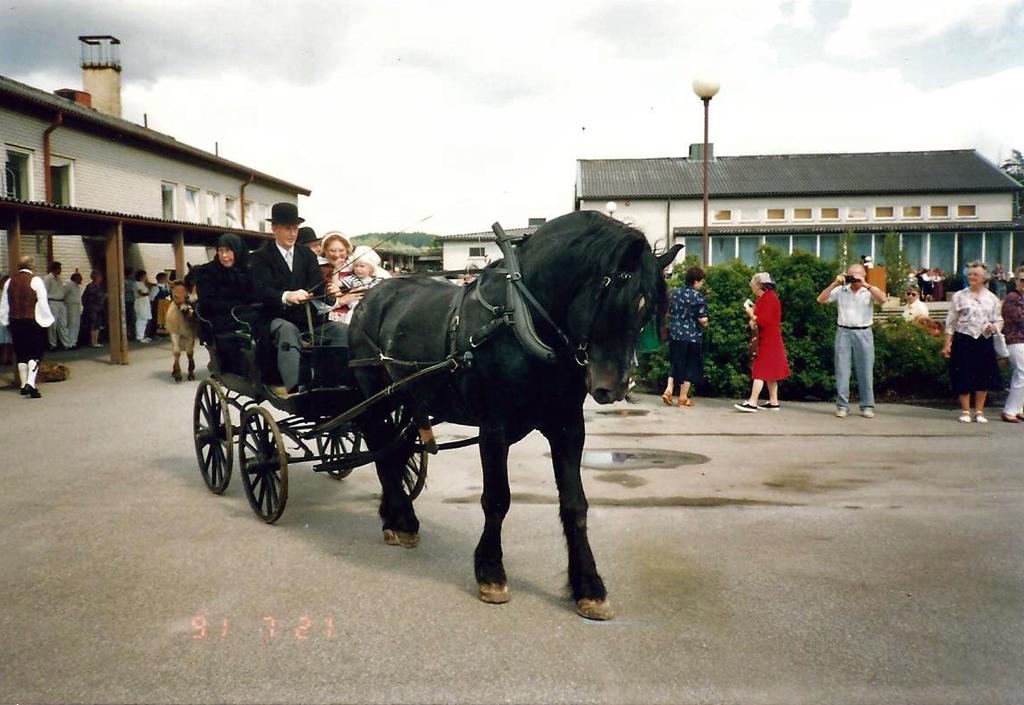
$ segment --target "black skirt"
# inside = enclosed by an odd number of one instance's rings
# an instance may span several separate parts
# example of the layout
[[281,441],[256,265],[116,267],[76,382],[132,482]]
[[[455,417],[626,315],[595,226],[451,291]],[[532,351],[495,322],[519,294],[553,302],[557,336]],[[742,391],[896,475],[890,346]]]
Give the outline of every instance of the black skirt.
[[693,383],[701,381],[703,376],[702,353],[702,343],[670,340],[669,348],[671,364],[671,374],[676,385],[685,381]]
[[952,389],[957,394],[967,394],[974,391],[997,391],[1003,388],[1003,379],[997,363],[992,337],[981,336],[976,339],[961,333],[955,333],[953,337],[949,369]]
[[9,328],[17,363],[25,363],[31,360],[41,360],[47,348],[47,331],[33,319],[11,318]]

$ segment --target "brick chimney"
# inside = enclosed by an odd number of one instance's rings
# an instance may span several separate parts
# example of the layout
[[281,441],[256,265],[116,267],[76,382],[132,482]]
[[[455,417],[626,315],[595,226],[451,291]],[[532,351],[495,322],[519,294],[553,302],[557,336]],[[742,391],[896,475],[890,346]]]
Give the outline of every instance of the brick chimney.
[[81,44],[81,66],[83,73],[83,90],[91,95],[92,107],[101,112],[121,118],[121,83],[120,79],[121,67],[119,55],[120,40],[115,37],[107,35],[89,35],[77,37]]

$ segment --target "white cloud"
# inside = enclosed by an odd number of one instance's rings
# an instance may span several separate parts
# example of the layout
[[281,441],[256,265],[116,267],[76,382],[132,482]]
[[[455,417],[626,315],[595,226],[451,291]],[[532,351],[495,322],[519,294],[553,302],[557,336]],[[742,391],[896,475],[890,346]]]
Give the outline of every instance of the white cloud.
[[1013,10],[1024,7],[1022,0],[930,0],[926,2],[882,0],[851,0],[849,13],[837,29],[829,38],[826,45],[831,54],[843,57],[872,57],[889,50],[912,46],[956,30],[979,36],[995,31],[1004,25]]
[[[181,70],[171,61],[153,82],[132,80],[131,45],[149,36],[123,37],[125,117],[139,122],[147,111],[152,127],[207,150],[218,140],[222,156],[314,189],[300,206],[313,227],[356,233],[400,228],[433,214],[424,227],[434,232],[483,231],[497,218],[508,227],[524,225],[528,216],[555,216],[571,209],[577,158],[680,156],[703,135],[702,109],[689,84],[694,76],[709,70],[722,79],[722,90],[711,103],[711,137],[719,154],[979,148],[993,161],[1010,148],[1024,146],[1024,127],[1012,118],[1023,114],[1021,68],[930,91],[916,86],[897,66],[884,63],[867,74],[829,57],[813,39],[827,32],[809,0],[717,3],[645,0],[623,3],[581,2],[520,3],[499,9],[462,3],[356,2],[345,5],[345,22],[333,25],[309,3],[306,13],[292,12],[282,19],[281,33],[288,34],[295,16],[325,24],[316,35],[335,38],[309,54],[303,41],[293,45],[224,31],[227,47],[242,42],[265,41],[266,65],[248,58],[210,72]],[[49,90],[64,85],[78,73],[72,65],[67,72],[48,70],[12,77]],[[878,24],[856,1],[850,16],[864,29]],[[795,30],[808,36],[806,48],[778,44],[779,31],[791,38]],[[947,27],[963,20],[964,12],[936,11],[936,23]],[[290,52],[291,73],[272,70],[280,52]],[[297,69],[314,78],[296,82],[289,77]]]

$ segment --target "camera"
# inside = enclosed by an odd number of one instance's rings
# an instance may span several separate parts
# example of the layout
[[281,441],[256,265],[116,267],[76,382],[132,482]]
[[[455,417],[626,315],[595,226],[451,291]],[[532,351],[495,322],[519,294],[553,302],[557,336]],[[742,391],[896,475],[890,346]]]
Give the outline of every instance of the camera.
[[853,275],[847,274],[844,277],[844,279],[846,284],[850,284],[855,283],[856,279]]

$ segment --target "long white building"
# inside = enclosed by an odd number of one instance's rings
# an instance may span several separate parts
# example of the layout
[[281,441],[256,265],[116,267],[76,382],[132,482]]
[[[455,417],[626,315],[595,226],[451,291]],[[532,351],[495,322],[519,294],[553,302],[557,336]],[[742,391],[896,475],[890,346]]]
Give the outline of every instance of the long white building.
[[[1007,266],[1024,261],[1024,223],[1020,215],[1022,186],[972,149],[952,151],[715,157],[709,152],[709,198],[710,265],[738,258],[754,265],[758,247],[766,242],[788,252],[798,248],[828,259],[836,256],[839,236],[850,229],[856,233],[857,255],[871,255],[883,265],[882,241],[886,232],[897,232],[911,265],[953,271],[974,258]],[[682,241],[687,255],[703,256],[703,172],[702,145],[694,145],[687,158],[578,160],[575,208],[606,211],[609,200],[618,206],[613,216],[641,229],[657,250]]]

